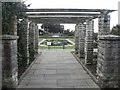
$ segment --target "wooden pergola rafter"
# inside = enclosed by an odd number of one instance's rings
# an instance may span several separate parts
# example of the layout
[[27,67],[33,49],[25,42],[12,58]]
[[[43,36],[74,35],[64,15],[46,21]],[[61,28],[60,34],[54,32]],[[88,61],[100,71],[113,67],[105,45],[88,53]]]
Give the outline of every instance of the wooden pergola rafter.
[[73,24],[82,23],[86,21],[87,20],[94,19],[98,17],[102,14],[107,14],[116,10],[99,9],[28,9],[26,12],[28,16],[28,18],[34,22],[39,23],[69,23]]

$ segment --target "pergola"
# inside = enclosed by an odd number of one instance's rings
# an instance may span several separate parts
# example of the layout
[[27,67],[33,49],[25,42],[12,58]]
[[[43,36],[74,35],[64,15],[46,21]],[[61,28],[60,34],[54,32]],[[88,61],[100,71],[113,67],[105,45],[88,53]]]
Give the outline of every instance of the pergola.
[[[21,30],[16,30],[17,22],[13,24],[16,26],[12,26],[10,27],[15,27],[15,31],[17,31],[20,40],[16,40],[19,38],[15,35],[3,35],[2,38],[2,43],[0,43],[3,55],[2,54],[3,61],[2,59],[3,64],[2,67],[3,73],[4,71],[3,76],[5,76],[5,82],[3,82],[3,85],[10,88],[17,87],[18,83],[18,57],[17,59],[18,52],[23,56],[26,58],[22,60],[25,63],[26,67],[35,59],[38,54],[39,31],[37,24],[40,23],[56,23],[61,24],[59,23],[65,24],[63,23],[72,24],[76,24],[75,29],[75,53],[78,54],[79,58],[80,59],[84,60],[84,65],[89,65],[94,64],[93,61],[93,33],[94,28],[92,27],[94,26],[93,19],[98,18],[98,36],[100,36],[98,39],[98,51],[96,77],[97,75],[97,82],[101,88],[108,87],[112,88],[120,86],[120,76],[119,78],[120,72],[120,54],[119,56],[120,50],[120,37],[112,35],[109,35],[110,29],[110,17],[108,14],[116,10],[98,9],[29,9],[25,11],[28,15],[28,19],[23,19],[22,25],[25,25],[25,27],[20,29],[23,29]],[[19,51],[18,47],[22,49]],[[83,23],[86,22],[86,24]],[[19,44],[16,43],[20,42],[19,43]],[[23,52],[20,51],[22,50]]]
[[72,24],[82,23],[85,22],[87,20],[91,20],[97,18],[102,14],[107,14],[116,10],[101,9],[28,9],[26,12],[30,20],[37,23],[61,23],[65,24],[63,23]]
[[[93,37],[94,27],[94,23],[93,19],[98,18],[98,26],[99,30],[98,32],[98,36],[102,35],[106,35],[110,33],[110,17],[109,13],[110,13],[116,10],[100,9],[28,9],[26,12],[28,16],[29,20],[33,21],[33,23],[49,23],[66,24],[76,24],[75,29],[75,51],[77,55],[78,53],[80,57],[85,57],[85,63],[87,64],[91,64],[92,62],[92,58],[91,58],[93,54]],[[86,24],[83,23],[86,22]]]

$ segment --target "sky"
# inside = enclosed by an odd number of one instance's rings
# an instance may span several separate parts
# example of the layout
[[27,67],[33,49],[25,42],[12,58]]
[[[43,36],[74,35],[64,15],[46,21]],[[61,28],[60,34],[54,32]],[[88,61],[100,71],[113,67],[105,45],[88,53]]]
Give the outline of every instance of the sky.
[[[107,9],[118,10],[118,3],[120,0],[26,0],[26,4],[30,4],[32,5],[28,8],[69,8],[73,9],[71,8],[78,9]],[[111,17],[110,28],[111,26],[111,28],[117,24],[118,24],[118,11],[114,11],[116,12],[110,13]],[[75,30],[73,29],[75,29],[75,25],[73,24],[65,24],[64,28],[67,29]],[[98,19],[95,19],[94,22],[94,28],[95,30],[93,31],[98,32]]]

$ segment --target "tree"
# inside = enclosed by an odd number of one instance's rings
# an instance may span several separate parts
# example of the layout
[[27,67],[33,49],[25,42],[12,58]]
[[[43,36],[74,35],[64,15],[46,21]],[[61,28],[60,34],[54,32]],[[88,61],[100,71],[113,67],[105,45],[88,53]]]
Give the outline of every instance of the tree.
[[27,17],[25,13],[25,12],[22,11],[27,9],[27,6],[23,3],[25,2],[3,2],[2,5],[2,34],[6,34],[13,35],[14,34],[14,30],[12,29],[16,28],[14,26],[15,21],[18,21],[19,19],[26,18]]
[[113,27],[111,33],[111,34],[120,36],[120,25],[117,25]]
[[66,29],[68,30],[64,30],[64,34],[62,35],[69,36],[74,36],[74,31],[72,30],[71,32],[70,29]]
[[50,32],[51,34],[51,32],[54,33],[60,33],[58,32],[62,33],[63,31],[61,27],[60,29],[60,24],[55,24],[47,23],[43,23],[41,27],[43,29],[46,31]]

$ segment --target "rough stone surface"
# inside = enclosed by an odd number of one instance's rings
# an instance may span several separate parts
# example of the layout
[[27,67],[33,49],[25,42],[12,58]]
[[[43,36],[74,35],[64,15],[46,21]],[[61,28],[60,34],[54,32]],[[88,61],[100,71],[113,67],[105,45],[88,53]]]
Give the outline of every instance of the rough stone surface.
[[38,46],[39,34],[39,30],[37,24],[35,26],[35,53],[38,54]]
[[118,23],[120,26],[120,0],[118,3]]
[[85,56],[84,51],[85,39],[85,25],[81,23],[80,25],[79,23],[79,49],[78,53],[80,58],[86,57]]
[[102,14],[98,19],[98,27],[99,29],[98,33],[98,37],[101,35],[106,35],[110,34],[110,15]]
[[79,44],[79,28],[77,24],[75,27],[75,53],[78,54]]
[[99,83],[100,87],[105,88],[113,88],[118,87],[118,84],[120,84],[120,83],[117,83],[120,81],[120,76],[119,78],[120,72],[119,68],[120,66],[120,37],[112,35],[103,35],[102,37],[102,34],[99,38],[98,53],[97,68],[97,73],[98,85]]
[[19,37],[15,36],[6,35],[2,37],[2,86],[9,88],[15,88],[17,86],[18,82],[18,73],[17,69],[18,71],[17,64],[17,38]]
[[44,50],[39,50],[42,51],[42,55],[38,57],[38,58],[34,64],[32,66],[27,72],[26,76],[23,79],[18,87],[19,88],[72,88],[74,90],[73,88],[95,88],[95,89],[99,88],[93,81],[89,75],[86,72],[80,64],[75,59],[71,53],[71,52],[70,48],[69,50],[65,49],[66,50],[58,49],[53,49],[47,50],[48,49]]
[[86,23],[86,29],[85,42],[85,64],[92,64],[93,62],[93,37],[94,25],[94,21],[90,20],[92,21],[86,21],[87,25]]

